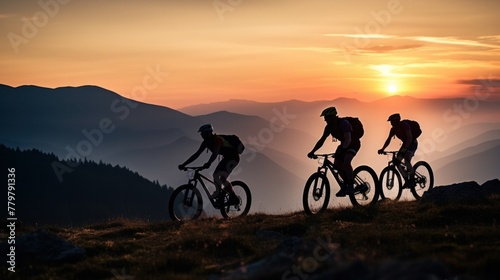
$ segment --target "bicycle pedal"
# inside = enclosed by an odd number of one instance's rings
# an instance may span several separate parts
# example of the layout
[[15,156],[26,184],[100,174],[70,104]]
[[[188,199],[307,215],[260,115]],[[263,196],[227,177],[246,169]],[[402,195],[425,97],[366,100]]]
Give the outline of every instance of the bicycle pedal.
[[369,189],[367,185],[363,184],[361,185],[356,186],[354,191],[357,192],[365,192]]

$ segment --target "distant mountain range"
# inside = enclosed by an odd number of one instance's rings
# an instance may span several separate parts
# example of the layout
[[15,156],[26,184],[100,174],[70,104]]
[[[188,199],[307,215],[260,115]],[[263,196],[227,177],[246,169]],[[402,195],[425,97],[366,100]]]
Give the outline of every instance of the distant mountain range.
[[[127,99],[115,93],[96,86],[66,87],[51,89],[33,86],[12,87],[0,84],[1,143],[13,148],[29,149],[34,148],[57,155],[61,158],[80,158],[125,166],[147,178],[174,187],[186,182],[185,174],[177,170],[177,166],[191,155],[199,146],[201,139],[196,131],[203,123],[212,123],[219,134],[237,134],[245,143],[247,148],[233,177],[248,182],[254,196],[253,212],[282,213],[301,209],[301,195],[306,178],[316,170],[317,163],[305,157],[322,133],[325,122],[318,116],[326,106],[336,106],[340,116],[358,116],[364,124],[366,134],[362,139],[362,147],[353,165],[366,164],[372,166],[378,174],[387,163],[387,159],[376,153],[386,139],[390,127],[386,117],[395,112],[400,112],[403,117],[418,120],[424,130],[415,160],[425,159],[432,165],[436,163],[436,184],[446,184],[467,179],[457,179],[449,169],[454,166],[460,169],[460,176],[481,182],[500,177],[496,168],[477,170],[484,164],[500,166],[499,151],[490,142],[499,139],[500,121],[500,103],[487,100],[474,102],[461,99],[423,99],[395,96],[372,102],[362,102],[356,99],[344,98],[326,101],[306,102],[294,100],[272,103],[238,100],[193,106],[177,110]],[[338,143],[328,141],[320,152],[333,152]],[[208,158],[209,154],[204,154],[195,164],[202,165]],[[335,198],[333,205],[341,205],[349,201]],[[398,149],[400,143],[395,139],[389,149]]]

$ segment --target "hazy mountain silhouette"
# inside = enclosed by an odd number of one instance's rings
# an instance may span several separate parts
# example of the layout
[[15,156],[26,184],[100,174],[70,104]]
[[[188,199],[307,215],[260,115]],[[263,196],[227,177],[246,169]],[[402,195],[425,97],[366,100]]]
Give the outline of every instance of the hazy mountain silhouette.
[[[63,156],[68,154],[67,147],[76,150],[79,143],[86,141],[92,142],[87,135],[97,144],[92,144],[90,153],[83,155],[94,159],[98,159],[118,151],[141,147],[149,147],[159,142],[164,143],[172,142],[181,135],[195,135],[190,128],[198,125],[196,119],[171,109],[130,100],[110,91],[94,86],[70,87],[64,87],[53,89],[31,86],[23,86],[14,88],[3,85],[0,89],[0,97],[1,103],[0,118],[12,120],[1,124],[2,136],[1,141],[10,146],[18,146],[22,148],[40,148]],[[101,138],[97,130],[101,130]],[[122,145],[115,145],[118,141]]]
[[[495,140],[488,143],[484,143],[475,147],[465,149],[462,153],[464,157],[455,160],[436,170],[435,173],[444,178],[454,178],[458,181],[473,180],[483,183],[488,180],[484,178],[499,178],[500,154],[500,140]],[[436,178],[436,183],[440,185],[442,181],[440,178]],[[494,146],[484,150],[482,146]],[[475,152],[476,149],[482,152]]]
[[[247,148],[241,159],[241,172],[234,174],[233,179],[244,179],[251,187],[256,207],[251,211],[286,211],[299,202],[305,179],[316,170],[317,163],[305,157],[322,133],[325,123],[318,115],[326,106],[336,106],[340,116],[358,116],[364,124],[365,134],[361,141],[361,149],[353,162],[353,166],[364,164],[371,165],[378,174],[387,163],[387,159],[376,154],[391,129],[386,117],[395,112],[400,112],[403,118],[419,120],[423,130],[416,158],[428,160],[431,165],[442,157],[442,164],[457,162],[475,166],[489,159],[483,151],[471,149],[468,155],[479,162],[462,162],[459,157],[452,157],[465,149],[498,138],[486,132],[500,129],[499,115],[500,103],[487,100],[475,103],[464,103],[466,99],[422,99],[397,96],[386,98],[373,102],[363,102],[349,97],[326,101],[306,102],[296,100],[268,103],[238,100],[193,106],[181,109],[184,113],[168,108],[134,101],[102,88],[91,86],[50,89],[32,86],[16,87],[0,86],[0,118],[10,121],[0,123],[1,134],[0,142],[12,147],[36,148],[53,153],[61,158],[72,157],[97,161],[102,160],[111,164],[125,166],[152,180],[175,187],[186,182],[186,176],[176,168],[200,146],[201,138],[196,131],[203,123],[213,123],[217,134],[237,134],[245,143]],[[436,175],[436,180],[444,184],[457,182],[450,172]],[[100,141],[96,141],[102,121],[115,128],[109,133],[103,132]],[[339,143],[328,140],[319,152],[333,152]],[[99,143],[90,145],[91,151],[86,154],[76,154],[77,148],[85,152],[86,145],[93,141]],[[395,139],[387,149],[399,149],[400,142]],[[210,155],[204,153],[196,164],[202,165]],[[492,178],[473,178],[482,182]],[[439,141],[443,134],[447,140]],[[334,204],[343,201],[336,198]],[[436,138],[436,133],[441,134],[440,138]]]
[[482,152],[496,146],[496,145],[500,143],[500,130],[493,130],[477,135],[477,136],[462,142],[445,150],[441,152],[436,152],[435,160],[433,160],[433,166],[437,169],[444,166],[457,159],[465,157]]
[[[419,139],[419,147],[415,160],[426,160],[431,163],[443,156],[442,152],[446,150],[447,154],[457,153],[464,148],[456,145],[469,139],[468,145],[476,145],[493,139],[486,133],[483,139],[477,136],[492,130],[500,129],[500,103],[492,100],[479,100],[473,96],[467,99],[463,98],[445,99],[424,99],[402,96],[393,96],[372,102],[362,102],[358,100],[348,98],[311,102],[293,101],[266,103],[236,100],[187,107],[179,110],[191,114],[197,114],[206,113],[210,110],[216,111],[221,109],[228,110],[232,108],[239,113],[257,115],[269,121],[274,116],[273,110],[286,108],[287,113],[298,115],[288,126],[312,136],[314,140],[303,141],[303,152],[310,150],[321,133],[325,123],[319,116],[320,112],[327,106],[336,106],[340,116],[358,116],[363,123],[365,130],[365,135],[361,140],[362,146],[354,161],[354,165],[367,164],[371,166],[378,172],[387,164],[386,157],[376,156],[376,151],[381,147],[390,129],[390,125],[387,121],[387,117],[394,112],[400,112],[403,118],[417,120],[421,125],[423,132]],[[395,139],[387,149],[397,150],[400,146],[400,141]],[[333,151],[338,143],[334,143],[323,149],[325,151]],[[444,183],[451,183],[455,182],[453,177],[446,177]]]

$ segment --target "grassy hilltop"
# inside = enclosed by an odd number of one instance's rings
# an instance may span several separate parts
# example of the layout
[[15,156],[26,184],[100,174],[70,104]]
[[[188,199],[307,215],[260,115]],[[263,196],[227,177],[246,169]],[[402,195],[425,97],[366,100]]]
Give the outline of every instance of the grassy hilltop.
[[[500,197],[493,197],[486,203],[479,205],[457,205],[439,206],[411,201],[382,203],[372,208],[349,208],[328,210],[321,215],[312,217],[299,213],[284,215],[270,215],[258,214],[231,220],[213,219],[202,219],[197,221],[150,223],[138,220],[115,220],[99,224],[73,228],[47,227],[50,231],[86,250],[87,258],[76,263],[46,264],[31,260],[17,265],[15,274],[9,273],[4,268],[2,279],[198,279],[217,278],[224,274],[266,258],[275,253],[282,244],[293,237],[316,245],[320,239],[328,241],[336,254],[330,256],[345,264],[361,262],[366,268],[394,260],[409,262],[421,260],[438,260],[448,267],[456,279],[494,279],[500,276],[500,232],[498,221],[500,214]],[[270,279],[306,279],[327,270],[332,262],[325,259],[325,249],[298,254],[291,252],[287,255],[295,259],[303,274],[294,274],[292,269],[281,273],[271,272]],[[18,235],[34,229],[22,226],[18,231]]]

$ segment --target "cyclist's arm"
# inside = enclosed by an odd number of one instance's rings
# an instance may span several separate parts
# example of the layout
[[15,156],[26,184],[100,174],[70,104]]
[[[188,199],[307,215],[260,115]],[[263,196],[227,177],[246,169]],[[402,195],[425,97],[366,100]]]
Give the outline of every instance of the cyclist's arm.
[[207,147],[205,141],[203,141],[200,146],[198,150],[189,158],[181,165],[183,165],[185,166],[196,160]]
[[314,153],[321,148],[324,143],[330,134],[328,126],[325,126],[325,128],[323,134],[314,147],[311,151],[310,153]]
[[382,151],[385,150],[390,143],[391,142],[391,138],[395,135],[392,133],[392,129],[391,131],[388,136],[388,137],[385,142],[382,148],[381,149]]

